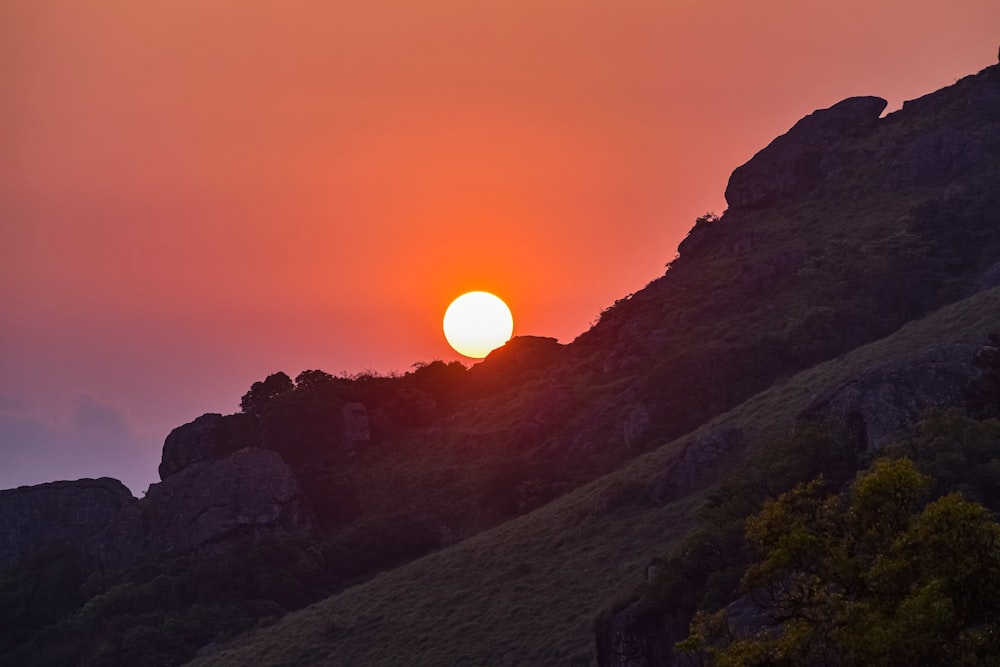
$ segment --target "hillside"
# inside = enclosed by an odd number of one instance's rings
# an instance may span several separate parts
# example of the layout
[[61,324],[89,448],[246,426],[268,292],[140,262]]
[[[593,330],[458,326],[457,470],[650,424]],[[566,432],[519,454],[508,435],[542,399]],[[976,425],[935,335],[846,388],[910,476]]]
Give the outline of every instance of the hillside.
[[[839,418],[851,445],[871,453],[912,426],[922,408],[959,404],[972,353],[1000,321],[1000,68],[994,65],[883,117],[884,99],[853,97],[805,117],[734,172],[726,192],[728,211],[699,218],[662,276],[607,308],[592,328],[567,345],[541,337],[517,337],[472,368],[437,361],[400,376],[335,377],[313,369],[294,378],[275,372],[250,387],[236,415],[206,414],[174,430],[164,443],[159,482],[139,501],[113,480],[83,480],[3,491],[0,503],[0,603],[8,630],[0,638],[0,664],[177,665],[196,657],[208,664],[593,664],[595,631],[640,598],[633,592],[651,558],[664,556],[687,538],[716,482],[796,424]],[[686,607],[672,617],[682,632],[691,610]],[[893,381],[912,393],[884,394]],[[715,588],[730,595],[733,581]]]
[[[687,443],[721,427],[737,427],[751,432],[751,447],[770,436],[787,432],[815,395],[883,361],[911,356],[945,342],[976,341],[1000,327],[1000,289],[994,289],[948,307],[885,338],[790,378],[704,425],[686,437],[670,442],[596,481],[536,511],[374,579],[302,611],[288,615],[273,627],[236,639],[233,644],[192,663],[198,666],[349,664],[493,665],[594,664],[593,616],[608,601],[642,580],[648,562],[679,542],[694,519],[694,509],[703,499],[702,493],[661,505],[647,502],[654,480]],[[726,461],[726,470],[739,465],[739,457]]]
[[[913,356],[946,341],[980,342],[1000,324],[996,289],[943,308],[947,303],[996,284],[998,251],[998,72],[995,66],[877,120],[884,103],[861,97],[809,116],[735,172],[727,193],[729,212],[700,219],[663,277],[608,309],[594,328],[561,352],[561,363],[547,375],[517,387],[513,409],[530,418],[540,396],[570,376],[578,401],[595,407],[571,413],[547,443],[520,456],[535,469],[556,449],[564,478],[577,479],[609,467],[649,443],[667,443],[598,481],[514,521],[350,590],[245,640],[242,648],[208,657],[203,664],[235,664],[254,654],[278,664],[340,663],[392,664],[404,655],[421,664],[591,664],[594,659],[591,622],[606,603],[637,585],[650,558],[664,554],[683,538],[707,489],[660,504],[649,502],[655,479],[690,443],[726,427],[743,432],[747,452],[771,436],[787,432],[817,394],[883,361]],[[771,384],[751,400],[709,421],[705,420]],[[725,468],[738,464],[740,455],[725,456]],[[679,441],[672,437],[703,424]],[[905,324],[940,308],[932,317]],[[898,329],[877,343],[866,343]]]

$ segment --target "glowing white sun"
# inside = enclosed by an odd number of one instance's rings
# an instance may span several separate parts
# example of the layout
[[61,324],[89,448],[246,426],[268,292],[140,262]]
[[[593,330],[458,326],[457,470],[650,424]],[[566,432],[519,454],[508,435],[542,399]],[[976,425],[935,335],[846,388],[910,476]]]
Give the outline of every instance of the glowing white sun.
[[449,344],[462,355],[473,358],[483,358],[510,339],[513,331],[513,318],[510,310],[500,298],[488,292],[474,291],[462,295],[455,299],[445,312],[443,323],[444,334]]

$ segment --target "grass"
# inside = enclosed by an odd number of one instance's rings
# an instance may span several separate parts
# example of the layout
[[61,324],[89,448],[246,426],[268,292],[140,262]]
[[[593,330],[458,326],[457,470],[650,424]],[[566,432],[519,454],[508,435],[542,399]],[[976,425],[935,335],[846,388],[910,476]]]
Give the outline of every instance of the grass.
[[788,430],[815,394],[885,360],[907,357],[942,342],[976,341],[1000,327],[1000,287],[946,307],[921,320],[907,324],[892,335],[780,382],[684,437],[665,444],[613,472],[537,510],[375,578],[307,608],[288,615],[274,625],[240,637],[190,664],[200,667],[233,667],[247,665],[589,665],[594,663],[592,624],[594,616],[611,600],[639,583],[649,559],[671,549],[690,529],[704,492],[659,507],[644,500],[642,492],[670,460],[678,455],[689,440],[722,426],[742,427],[752,443]]

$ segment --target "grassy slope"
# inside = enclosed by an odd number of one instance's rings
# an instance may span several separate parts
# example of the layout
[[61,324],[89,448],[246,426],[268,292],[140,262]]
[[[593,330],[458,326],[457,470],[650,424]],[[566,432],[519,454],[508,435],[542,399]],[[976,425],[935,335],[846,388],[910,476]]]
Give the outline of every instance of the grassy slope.
[[908,324],[892,335],[801,373],[761,393],[685,437],[666,444],[618,470],[534,512],[390,572],[282,619],[275,625],[233,640],[232,644],[192,663],[200,666],[345,664],[364,665],[593,664],[591,620],[610,597],[640,581],[647,559],[668,549],[686,533],[701,497],[689,497],[664,506],[650,506],[642,501],[649,483],[690,438],[722,425],[740,425],[755,441],[790,428],[795,417],[817,392],[885,359],[908,356],[940,342],[981,339],[989,331],[1000,328],[1000,292],[1000,287],[947,307],[922,320]]

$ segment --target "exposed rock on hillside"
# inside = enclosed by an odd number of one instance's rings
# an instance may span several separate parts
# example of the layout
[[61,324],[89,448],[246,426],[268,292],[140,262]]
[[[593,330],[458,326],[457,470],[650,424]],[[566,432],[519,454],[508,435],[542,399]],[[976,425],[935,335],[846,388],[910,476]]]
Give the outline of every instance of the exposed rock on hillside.
[[96,535],[106,527],[113,517],[126,508],[134,506],[136,500],[125,486],[117,480],[108,478],[56,482],[0,491],[0,567],[17,565],[54,542],[63,542],[75,547],[82,553],[88,551]]
[[207,413],[188,423],[173,429],[165,440],[159,468],[159,475],[162,480],[182,470],[192,463],[222,458],[235,451],[258,444],[259,438],[255,421],[251,416],[243,414],[226,415]]
[[603,667],[666,667],[671,664],[672,648],[671,643],[663,624],[662,611],[647,598],[641,598],[600,622],[597,628],[597,641],[598,663]]
[[505,345],[493,351],[481,362],[472,367],[469,372],[473,383],[480,388],[488,387],[493,388],[522,383],[527,378],[538,375],[552,367],[559,358],[564,347],[555,338],[534,336],[517,336],[508,341]]
[[871,367],[855,378],[827,390],[816,397],[799,418],[810,421],[834,421],[844,424],[868,451],[877,451],[895,438],[912,429],[924,411],[930,408],[961,405],[963,388],[981,372],[971,363],[978,346],[958,344],[934,348],[915,358]]
[[101,555],[107,567],[123,566],[142,558],[188,552],[210,553],[226,551],[239,538],[268,534],[285,534],[312,530],[313,516],[299,484],[288,466],[276,452],[250,447],[222,460],[194,462],[160,483],[151,485],[145,497],[138,505],[118,516],[101,538]]
[[344,404],[341,410],[344,430],[344,445],[346,450],[353,453],[371,443],[371,436],[368,413],[364,404],[359,402],[350,402]]
[[885,181],[886,185],[892,188],[937,186],[947,183],[957,178],[973,175],[986,170],[995,159],[983,142],[968,134],[954,129],[945,127],[936,129],[917,137],[906,145],[893,159]]
[[973,294],[991,289],[1000,285],[1000,261],[997,261],[984,271],[980,275],[973,286],[971,293]]
[[820,183],[826,171],[824,160],[841,141],[863,135],[872,129],[887,104],[886,100],[876,97],[853,97],[842,101],[827,109],[819,110],[797,122],[787,133],[775,139],[746,163],[733,171],[725,193],[726,200],[733,209],[767,205],[778,197],[806,191]]
[[664,471],[654,480],[651,498],[654,503],[667,502],[711,483],[725,462],[725,458],[733,453],[744,444],[744,435],[739,429],[727,428],[717,430],[688,444],[680,458],[670,463]]
[[188,423],[173,429],[165,439],[158,471],[161,480],[173,475],[192,463],[214,459],[215,437],[215,429],[223,415],[215,413],[207,413]]

